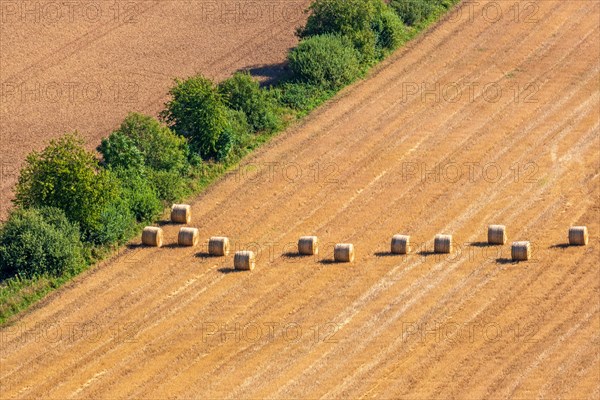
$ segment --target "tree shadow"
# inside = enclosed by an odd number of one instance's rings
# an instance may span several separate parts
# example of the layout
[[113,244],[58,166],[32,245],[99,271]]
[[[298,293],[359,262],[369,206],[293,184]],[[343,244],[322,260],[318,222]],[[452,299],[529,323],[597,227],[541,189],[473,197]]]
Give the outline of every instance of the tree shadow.
[[254,65],[238,70],[240,72],[244,71],[249,73],[252,77],[257,78],[260,82],[261,87],[274,85],[289,78],[290,74],[287,62],[282,62],[280,63],[270,64]]

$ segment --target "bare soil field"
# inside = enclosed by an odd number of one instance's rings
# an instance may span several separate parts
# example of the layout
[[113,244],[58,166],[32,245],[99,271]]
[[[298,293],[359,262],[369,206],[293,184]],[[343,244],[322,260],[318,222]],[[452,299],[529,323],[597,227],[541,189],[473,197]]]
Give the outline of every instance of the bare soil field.
[[[0,372],[1,398],[429,398],[562,398],[595,399],[600,396],[600,242],[600,174],[599,1],[561,1],[526,2],[535,6],[513,15],[512,2],[496,2],[503,16],[493,19],[488,3],[471,3],[385,62],[370,78],[352,86],[297,127],[288,130],[193,202],[193,225],[199,228],[204,244],[194,249],[176,246],[178,226],[164,222],[166,246],[160,249],[130,245],[122,254],[83,275],[50,296],[1,332]],[[205,249],[209,236],[229,235],[235,249],[258,251],[257,267],[251,272],[234,272],[233,257],[209,258]],[[389,256],[389,240],[394,233],[411,234],[414,250],[407,256]],[[354,243],[358,257],[352,265],[331,263],[333,243]],[[315,234],[321,239],[319,256],[295,257],[297,237]],[[587,247],[567,247],[567,229],[573,225],[587,225],[592,237]],[[510,241],[530,240],[534,248],[532,261],[511,263]],[[487,224],[506,224],[510,243],[503,246],[487,247]],[[456,250],[449,256],[431,254],[436,233],[453,234]]]
[[240,69],[250,69],[256,76],[269,79],[285,59],[288,49],[296,44],[295,28],[304,24],[309,0],[276,1],[264,0],[254,1],[168,0],[105,1],[0,0],[0,175],[0,219],[5,217],[22,161],[30,151],[43,149],[51,139],[76,130],[86,138],[89,148],[93,148],[118,125],[131,110],[156,115],[162,108],[175,77],[186,77],[200,72],[213,79],[221,80]]

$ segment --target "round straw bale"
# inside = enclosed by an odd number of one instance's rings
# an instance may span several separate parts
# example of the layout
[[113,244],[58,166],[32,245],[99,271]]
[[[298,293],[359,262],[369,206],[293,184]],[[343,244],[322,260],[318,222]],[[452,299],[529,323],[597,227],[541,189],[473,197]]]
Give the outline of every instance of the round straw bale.
[[197,228],[185,227],[181,227],[178,236],[178,244],[181,246],[196,246],[198,242],[199,238],[199,232]]
[[336,244],[334,248],[334,260],[337,262],[353,262],[355,257],[354,247],[353,244]]
[[188,224],[191,222],[191,206],[183,204],[173,204],[171,212],[171,221],[175,223]]
[[148,226],[143,229],[142,236],[142,244],[149,246],[161,247],[163,243],[163,232],[161,228],[150,226]]
[[506,227],[503,225],[488,225],[488,244],[503,245],[505,244],[507,240]]
[[397,234],[392,237],[391,242],[391,253],[396,254],[408,254],[410,251],[410,236]]
[[529,241],[517,241],[512,243],[511,250],[511,256],[513,261],[525,261],[530,259],[531,255],[531,247]]
[[584,246],[588,244],[589,237],[588,235],[588,231],[586,226],[576,226],[569,228],[569,245],[580,245]]
[[301,236],[298,242],[298,250],[299,254],[304,255],[314,255],[318,254],[318,240],[317,236]]
[[434,239],[434,252],[437,253],[452,253],[452,235],[437,234]]
[[255,253],[251,251],[236,251],[234,258],[234,266],[236,270],[253,270],[255,266]]
[[228,237],[215,237],[217,236],[209,238],[209,254],[212,256],[228,256],[230,249],[230,243]]

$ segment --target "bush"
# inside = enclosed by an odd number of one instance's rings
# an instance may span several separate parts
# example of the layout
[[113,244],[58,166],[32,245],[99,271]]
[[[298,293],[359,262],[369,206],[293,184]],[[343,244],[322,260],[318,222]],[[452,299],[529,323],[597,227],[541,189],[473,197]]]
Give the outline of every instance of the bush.
[[100,214],[99,222],[95,228],[90,234],[90,239],[94,244],[102,245],[123,244],[128,238],[132,232],[135,222],[134,215],[130,209],[127,199],[119,197],[105,207]]
[[238,158],[245,154],[245,148],[252,144],[254,137],[251,133],[251,127],[247,120],[246,115],[244,112],[231,109],[228,112],[229,125],[219,140],[218,145],[218,152],[216,157],[217,161],[228,162],[233,158]]
[[399,19],[391,13],[385,4],[380,0],[315,0],[309,8],[310,13],[305,27],[296,32],[302,38],[324,34],[338,34],[348,37],[361,55],[362,64],[369,65],[380,59],[385,52],[398,46],[403,31],[403,27]]
[[63,211],[56,208],[43,208],[37,209],[32,208],[28,209],[16,209],[12,211],[7,221],[0,229],[0,275],[4,278],[18,274],[28,277],[47,274],[58,276],[65,274],[72,274],[82,269],[85,265],[83,246],[80,239],[80,233],[76,225],[69,222]]
[[434,12],[435,8],[434,0],[392,0],[389,5],[406,25],[413,26],[427,19]]
[[220,93],[211,81],[201,76],[196,76],[183,81],[176,80],[176,86],[171,89],[169,93],[172,98],[166,105],[166,109],[160,114],[177,133],[189,139],[193,150],[197,152],[204,160],[214,158],[218,152],[217,144],[220,137],[228,126],[227,113],[227,108]]
[[158,198],[166,204],[177,202],[188,195],[190,191],[187,180],[176,172],[172,171],[148,170],[147,173],[149,183],[155,191]]
[[394,11],[388,7],[385,7],[377,16],[372,25],[377,38],[376,46],[378,53],[378,58],[381,59],[388,53],[399,47],[404,42],[408,39],[408,33],[402,21]]
[[133,140],[124,134],[118,131],[111,134],[108,138],[103,138],[100,145],[97,149],[102,155],[103,157],[102,165],[108,168],[115,169],[127,169],[142,170],[145,166],[145,158],[143,153],[138,148]]
[[155,189],[152,186],[144,169],[140,170],[136,169],[117,169],[113,171],[122,183],[122,198],[128,202],[129,208],[137,222],[142,222],[149,223],[159,216],[163,209],[163,207]]
[[104,139],[98,149],[103,156],[105,165],[114,168],[118,167],[127,169],[132,168],[140,168],[140,159],[146,167],[159,170],[186,172],[189,166],[188,161],[189,152],[187,141],[173,132],[167,127],[162,125],[155,119],[149,116],[135,113],[131,113],[125,119],[118,130],[112,133],[108,138]]
[[281,128],[282,122],[277,114],[274,102],[268,91],[261,89],[258,82],[253,79],[248,73],[236,73],[230,78],[220,83],[218,87],[219,91],[223,96],[228,106],[233,109],[244,113],[253,131],[263,131],[272,132]]
[[111,201],[119,196],[119,182],[106,171],[100,168],[94,154],[85,150],[80,139],[74,135],[66,135],[58,140],[52,142],[41,152],[33,152],[27,158],[24,166],[21,171],[16,188],[15,203],[25,208],[50,206],[63,210],[68,219],[72,222],[78,223],[83,233],[87,236],[98,226],[100,214]]
[[352,48],[347,39],[336,35],[324,34],[310,37],[301,41],[298,46],[290,52],[288,56],[290,68],[297,80],[327,89],[336,90],[352,82],[360,76],[362,71],[359,63],[357,51]]
[[325,90],[317,86],[306,83],[298,82],[286,82],[277,88],[276,92],[279,103],[284,106],[299,112],[300,115],[305,114],[317,107],[334,94],[334,92]]

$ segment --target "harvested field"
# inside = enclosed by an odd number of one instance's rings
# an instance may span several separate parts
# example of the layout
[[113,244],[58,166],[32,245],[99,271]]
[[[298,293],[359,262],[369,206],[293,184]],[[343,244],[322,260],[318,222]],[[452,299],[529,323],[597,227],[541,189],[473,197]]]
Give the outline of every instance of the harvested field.
[[[176,247],[178,225],[164,224],[164,248],[147,248],[133,244],[119,256],[81,276],[1,332],[0,397],[5,398],[412,398],[562,398],[595,399],[600,396],[600,246],[600,115],[600,53],[599,1],[535,1],[535,13],[522,12],[516,22],[504,2],[498,2],[505,14],[496,22],[482,16],[485,1],[448,18],[408,48],[392,56],[370,78],[351,87],[296,128],[281,135],[192,203],[193,224],[200,229],[201,244],[216,234],[230,237],[232,250],[228,257],[209,257],[206,249]],[[296,257],[298,236],[308,233],[320,237],[319,256]],[[353,264],[332,264],[334,243],[355,245],[358,256]],[[412,254],[389,256],[390,236],[398,232],[411,236]],[[233,270],[233,254],[240,249],[258,253],[253,272]],[[487,246],[487,225],[505,224],[511,238],[502,246]],[[532,260],[511,263],[510,242],[531,241]],[[568,227],[586,225],[590,235],[588,246],[568,246]],[[453,235],[453,254],[433,254],[433,236],[441,232]]]

